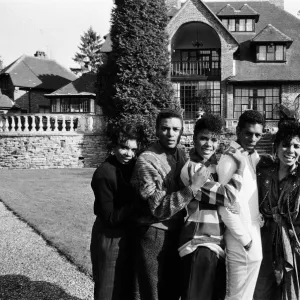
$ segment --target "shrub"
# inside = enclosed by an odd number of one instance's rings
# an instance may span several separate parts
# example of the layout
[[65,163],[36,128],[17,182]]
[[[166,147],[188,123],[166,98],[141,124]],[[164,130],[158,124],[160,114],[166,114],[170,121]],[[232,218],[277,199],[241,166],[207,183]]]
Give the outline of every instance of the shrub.
[[155,119],[158,111],[164,108],[174,108],[179,109],[180,105],[175,101],[172,87],[169,77],[169,66],[168,37],[165,30],[168,20],[166,13],[165,0],[127,0],[119,3],[112,12],[112,19],[111,36],[113,53],[107,63],[106,67],[106,71],[109,77],[107,84],[106,91],[102,95],[103,100],[102,104],[104,113],[108,116],[109,128],[126,124],[127,122],[134,123],[141,128],[144,137],[143,142],[144,145],[148,144],[155,136]]

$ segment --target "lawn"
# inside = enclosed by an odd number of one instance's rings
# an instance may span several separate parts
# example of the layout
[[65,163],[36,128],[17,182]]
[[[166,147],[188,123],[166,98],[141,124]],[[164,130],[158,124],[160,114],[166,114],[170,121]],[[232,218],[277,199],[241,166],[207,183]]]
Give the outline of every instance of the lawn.
[[0,181],[1,183],[0,196],[1,201],[40,233],[54,246],[62,252],[76,264],[81,269],[91,275],[91,268],[89,248],[91,230],[94,219],[93,208],[94,197],[90,185],[92,175],[95,169],[48,169],[46,170],[0,170]]

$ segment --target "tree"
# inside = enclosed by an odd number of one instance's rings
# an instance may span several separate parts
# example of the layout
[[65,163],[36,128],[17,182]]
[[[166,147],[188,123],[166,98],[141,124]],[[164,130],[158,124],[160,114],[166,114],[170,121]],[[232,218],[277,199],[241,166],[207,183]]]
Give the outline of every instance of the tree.
[[76,62],[83,68],[84,67],[86,63],[88,63],[91,69],[91,71],[96,72],[101,64],[102,64],[102,55],[100,51],[102,43],[101,37],[90,27],[80,38],[81,40],[80,46],[78,46],[80,52],[75,54],[75,57],[72,59]]
[[109,127],[122,126],[127,123],[131,123],[141,126],[144,137],[144,143],[147,144],[155,137],[155,121],[158,111],[164,108],[173,108],[180,109],[179,103],[174,99],[173,90],[169,77],[169,66],[168,37],[165,30],[167,25],[168,20],[166,12],[165,0],[127,0],[119,3],[112,12],[112,20],[111,35],[113,54],[107,64],[106,70],[110,70],[110,87],[107,88],[107,93],[103,103],[103,110],[105,114],[109,116]]

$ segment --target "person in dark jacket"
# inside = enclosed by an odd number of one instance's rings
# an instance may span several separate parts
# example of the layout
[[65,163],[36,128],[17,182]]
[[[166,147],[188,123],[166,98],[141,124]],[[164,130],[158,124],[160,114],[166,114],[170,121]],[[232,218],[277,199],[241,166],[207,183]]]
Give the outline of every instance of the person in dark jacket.
[[131,235],[131,222],[130,218],[133,210],[132,205],[134,197],[134,191],[130,184],[130,180],[135,162],[134,158],[138,147],[138,136],[135,128],[127,126],[115,133],[112,138],[113,150],[111,154],[100,167],[98,167],[94,173],[91,184],[95,196],[94,211],[96,218],[92,230],[91,245],[90,247],[94,284],[94,300],[117,300],[132,299],[133,277],[131,273],[132,267],[131,256],[132,258]]
[[300,213],[299,209],[300,205],[300,170],[299,166],[300,152],[300,125],[297,121],[289,120],[284,120],[279,123],[279,129],[275,137],[274,146],[275,153],[274,157],[270,156],[263,156],[257,166],[257,178],[259,197],[260,211],[264,218],[264,225],[261,230],[263,257],[254,295],[254,300],[296,300],[300,299],[299,273],[300,269]]

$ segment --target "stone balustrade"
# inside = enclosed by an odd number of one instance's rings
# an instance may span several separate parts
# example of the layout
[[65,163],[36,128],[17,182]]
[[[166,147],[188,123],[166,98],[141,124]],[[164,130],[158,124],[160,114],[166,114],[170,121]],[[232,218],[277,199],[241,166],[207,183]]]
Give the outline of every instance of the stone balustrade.
[[0,135],[22,135],[26,134],[35,135],[43,134],[47,135],[60,134],[79,134],[99,132],[103,129],[103,116],[83,114],[67,114],[40,113],[36,114],[10,114],[0,115]]

